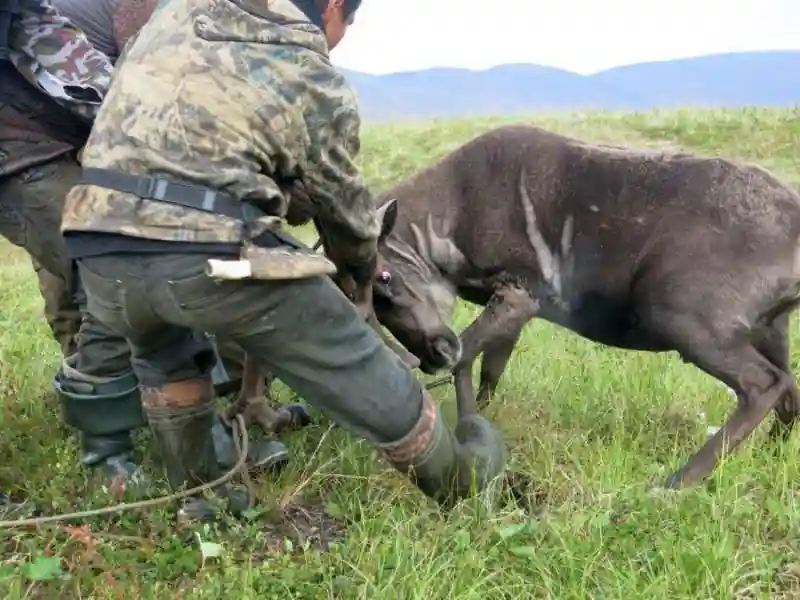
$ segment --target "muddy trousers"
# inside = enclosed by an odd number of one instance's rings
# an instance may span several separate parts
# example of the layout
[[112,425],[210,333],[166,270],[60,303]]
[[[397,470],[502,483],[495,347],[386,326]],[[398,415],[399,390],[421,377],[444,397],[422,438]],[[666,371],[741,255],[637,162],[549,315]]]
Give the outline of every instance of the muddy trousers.
[[211,280],[204,272],[207,258],[226,258],[196,254],[141,255],[127,254],[82,259],[79,267],[90,311],[116,332],[126,337],[132,349],[134,371],[144,387],[143,406],[169,464],[174,463],[169,479],[175,488],[211,478],[214,474],[207,429],[208,377],[212,354],[209,345],[191,331],[224,332],[275,375],[331,419],[354,434],[375,444],[398,470],[408,474],[425,494],[444,504],[467,495],[473,482],[480,488],[503,470],[505,455],[500,435],[481,416],[465,419],[452,431],[415,376],[359,316],[354,306],[327,277],[284,282]]
[[[131,367],[130,349],[125,338],[109,329],[83,309],[85,301],[75,265],[69,263],[60,229],[62,207],[66,194],[79,179],[81,170],[73,155],[66,155],[45,165],[28,169],[15,176],[0,180],[0,235],[28,252],[37,274],[48,324],[65,358],[54,379],[54,386],[59,396],[65,421],[81,433],[81,461],[88,466],[97,466],[116,483],[125,483],[138,473],[131,432],[148,424],[141,409],[139,383]],[[277,441],[267,441],[251,446],[251,464],[267,467],[284,465],[288,455],[285,447]],[[232,466],[236,458],[231,432],[217,419],[214,425],[214,437],[222,467]],[[224,366],[230,379],[241,377],[241,361],[244,351],[231,341],[222,340],[217,347],[226,360]]]
[[77,336],[83,316],[75,292],[75,272],[66,257],[66,249],[60,232],[61,212],[65,195],[78,179],[81,169],[72,155],[67,155],[43,165],[31,168],[0,182],[0,235],[28,252],[37,275],[44,305],[46,319],[64,357],[64,362],[55,379],[66,422],[82,432],[82,461],[87,465],[99,465],[108,460],[111,471],[128,468],[133,448],[129,432],[145,424],[141,410],[136,381],[129,364],[129,349],[124,339],[110,331],[104,331],[102,325],[94,327],[95,333],[87,341],[81,354],[77,355]]

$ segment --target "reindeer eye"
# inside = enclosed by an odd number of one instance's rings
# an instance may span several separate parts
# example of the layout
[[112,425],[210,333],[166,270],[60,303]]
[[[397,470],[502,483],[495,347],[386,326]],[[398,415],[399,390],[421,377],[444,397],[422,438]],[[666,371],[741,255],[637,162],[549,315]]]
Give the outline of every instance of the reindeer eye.
[[379,284],[386,285],[390,285],[392,278],[391,273],[387,271],[383,271],[376,277]]

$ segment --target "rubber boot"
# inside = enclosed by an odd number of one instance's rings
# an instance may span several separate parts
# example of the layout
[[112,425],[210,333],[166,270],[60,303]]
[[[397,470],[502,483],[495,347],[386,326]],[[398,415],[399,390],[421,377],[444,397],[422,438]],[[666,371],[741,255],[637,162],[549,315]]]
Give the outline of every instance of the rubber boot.
[[432,401],[427,392],[423,392],[422,410],[418,422],[407,435],[398,441],[380,446],[391,464],[399,471],[409,476],[421,491],[444,507],[450,508],[458,501],[484,489],[488,483],[503,473],[506,461],[504,444],[498,431],[485,419],[479,415],[474,415],[461,420],[453,432],[447,425],[439,409]]
[[[175,491],[197,486],[217,479],[222,473],[215,450],[212,430],[216,417],[214,413],[214,392],[211,376],[167,384],[159,388],[142,388],[142,402],[146,416],[161,453],[170,486]],[[195,520],[203,522],[215,520],[216,514],[215,506],[203,496],[193,496],[182,501],[178,513],[178,521]],[[228,501],[228,510],[236,516],[247,508],[248,495],[246,490],[228,483],[217,488],[212,492],[222,499]]]
[[74,355],[64,360],[61,368],[54,377],[53,387],[60,400],[64,422],[80,431],[81,443],[81,463],[100,472],[112,494],[119,495],[127,489],[133,488],[134,495],[145,493],[149,484],[134,457],[134,445],[130,435],[133,430],[147,424],[142,412],[137,377],[131,372],[112,378],[92,377],[79,372],[72,367],[76,359]]
[[[141,407],[138,380],[132,372],[113,378],[98,378],[81,373],[73,367],[77,357],[73,355],[64,360],[53,381],[53,387],[60,399],[65,422],[79,431],[81,438],[81,462],[86,466],[98,470],[106,480],[106,486],[116,495],[128,488],[140,495],[148,493],[150,485],[134,457],[134,446],[131,436],[132,430],[148,425]],[[249,468],[278,471],[288,464],[289,453],[284,444],[276,440],[250,440],[247,462]],[[213,425],[214,441],[222,469],[230,469],[238,460],[231,430],[218,418]]]

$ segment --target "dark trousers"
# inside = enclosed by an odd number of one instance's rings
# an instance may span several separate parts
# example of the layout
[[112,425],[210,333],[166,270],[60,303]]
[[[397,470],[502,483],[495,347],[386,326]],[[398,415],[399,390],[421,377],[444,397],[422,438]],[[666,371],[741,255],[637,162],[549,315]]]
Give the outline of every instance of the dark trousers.
[[[46,320],[65,357],[78,352],[78,341],[76,337],[80,331],[80,352],[74,367],[84,374],[96,377],[112,377],[130,370],[130,351],[126,340],[89,314],[81,310],[85,299],[77,274],[67,257],[66,248],[60,230],[63,207],[67,193],[80,180],[81,168],[75,157],[70,153],[43,165],[30,168],[16,175],[0,180],[0,234],[15,245],[24,249],[30,256],[38,279]],[[241,376],[241,362],[245,354],[233,341],[218,337],[217,345],[229,377],[234,380]]]
[[66,155],[49,163],[29,169],[0,181],[0,235],[28,252],[38,275],[40,291],[44,299],[46,319],[65,356],[77,351],[76,335],[84,318],[86,324],[82,329],[81,351],[75,368],[85,374],[97,377],[111,377],[129,371],[129,348],[125,339],[80,310],[80,298],[74,295],[79,290],[72,264],[68,261],[64,241],[60,231],[61,217],[66,195],[79,180],[81,168],[74,156]]
[[211,280],[204,271],[207,258],[230,258],[192,254],[127,254],[89,258],[79,261],[80,276],[87,295],[89,311],[106,326],[127,339],[131,348],[133,368],[143,386],[157,386],[205,375],[214,360],[208,340],[194,331],[205,331],[231,340],[260,361],[264,367],[334,421],[360,437],[379,443],[393,442],[408,434],[420,416],[423,388],[413,374],[358,315],[353,305],[327,277],[284,282]]

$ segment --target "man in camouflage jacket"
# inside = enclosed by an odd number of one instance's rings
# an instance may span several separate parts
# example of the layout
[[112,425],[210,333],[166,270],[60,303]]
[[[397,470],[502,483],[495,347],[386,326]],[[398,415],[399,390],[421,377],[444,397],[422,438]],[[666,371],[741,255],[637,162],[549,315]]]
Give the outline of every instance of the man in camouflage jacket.
[[[90,126],[110,84],[114,63],[126,41],[148,20],[156,0],[55,0],[13,1],[0,8],[0,234],[29,252],[38,275],[48,321],[66,359],[53,382],[62,402],[66,422],[82,433],[82,463],[99,469],[114,485],[125,484],[139,469],[133,458],[132,429],[146,425],[127,341],[86,313],[80,352],[76,352],[76,334],[81,323],[80,298],[73,295],[74,275],[60,232],[61,213],[66,192],[79,180],[80,168],[76,155],[88,136]],[[251,445],[250,462],[264,467],[284,464],[288,452],[280,442],[270,441]],[[236,458],[230,432],[218,421],[214,426],[214,441],[222,466],[232,465]],[[228,372],[240,376],[243,351],[230,341],[219,345]]]
[[[246,240],[265,247],[292,243],[268,227],[269,215],[285,216],[288,202],[282,191],[286,181],[301,179],[340,271],[365,285],[372,279],[381,219],[354,159],[359,151],[359,119],[355,95],[330,63],[329,52],[343,37],[361,0],[171,0],[160,5],[127,52],[84,148],[82,182],[67,195],[62,227],[69,252],[77,259],[90,310],[131,343],[145,412],[162,449],[169,481],[175,488],[219,475],[210,433],[214,396],[209,371],[212,355],[207,343],[191,331],[225,332],[299,394],[346,429],[376,445],[399,471],[409,474],[424,493],[445,505],[469,493],[472,474],[479,488],[503,471],[505,450],[497,431],[479,415],[464,419],[453,432],[413,374],[364,321],[344,294],[326,277],[281,281],[218,281],[204,273],[208,258],[235,258]],[[209,506],[197,497],[182,506],[183,515],[208,516]],[[233,489],[220,490],[235,513],[243,508],[243,498]]]

